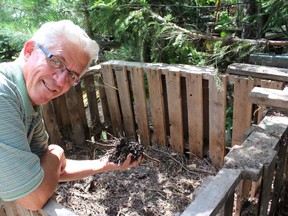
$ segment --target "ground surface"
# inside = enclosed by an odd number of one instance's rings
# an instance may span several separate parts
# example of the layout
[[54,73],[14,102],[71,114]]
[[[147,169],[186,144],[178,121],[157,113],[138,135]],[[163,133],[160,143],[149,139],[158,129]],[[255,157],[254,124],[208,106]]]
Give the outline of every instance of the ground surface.
[[[143,215],[144,216],[171,216],[183,211],[192,201],[194,190],[201,185],[207,175],[211,175],[216,172],[207,160],[201,160],[195,157],[188,160],[187,157],[177,154],[170,149],[153,146],[145,149],[145,153],[156,159],[155,161],[145,157],[141,165],[122,172],[111,172],[100,174],[78,181],[60,184],[56,193],[55,197],[58,202],[75,212],[78,215],[103,215],[114,216],[118,215],[133,216]],[[93,159],[98,158],[109,152],[109,148],[101,146],[92,143],[88,143],[84,146],[71,149],[67,152],[68,158],[83,159]],[[160,160],[159,164],[156,160]]]

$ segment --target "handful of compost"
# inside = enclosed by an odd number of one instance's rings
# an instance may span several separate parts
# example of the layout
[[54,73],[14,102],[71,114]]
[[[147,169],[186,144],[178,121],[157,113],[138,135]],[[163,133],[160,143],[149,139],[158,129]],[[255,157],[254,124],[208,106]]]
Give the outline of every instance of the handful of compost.
[[132,155],[130,164],[131,163],[133,163],[135,161],[144,154],[144,149],[142,145],[137,142],[130,140],[126,138],[120,138],[122,139],[118,140],[116,144],[114,149],[110,152],[108,157],[109,161],[119,165],[123,164],[127,157],[130,152]]

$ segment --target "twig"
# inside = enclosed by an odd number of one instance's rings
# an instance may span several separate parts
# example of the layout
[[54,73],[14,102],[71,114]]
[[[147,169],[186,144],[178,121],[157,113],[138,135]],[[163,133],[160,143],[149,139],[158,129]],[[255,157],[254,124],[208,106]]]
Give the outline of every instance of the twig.
[[[205,173],[212,175],[215,175],[215,172],[213,172],[201,169],[196,169],[198,168],[193,169],[194,171],[192,171],[188,169],[181,163],[177,160],[167,153],[152,147],[151,147],[152,149],[162,153],[164,154],[173,160],[177,163],[185,170],[189,173],[194,174],[199,176],[197,177],[200,177],[199,173],[196,173],[198,172]],[[196,172],[194,172],[195,170]]]

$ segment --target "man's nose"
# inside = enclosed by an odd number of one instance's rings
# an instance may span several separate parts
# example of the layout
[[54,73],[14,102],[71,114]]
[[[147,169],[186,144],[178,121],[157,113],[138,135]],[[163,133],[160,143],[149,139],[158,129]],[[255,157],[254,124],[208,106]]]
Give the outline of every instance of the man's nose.
[[53,78],[55,79],[58,86],[64,86],[66,83],[68,79],[68,74],[66,70],[62,71],[58,71],[54,74]]

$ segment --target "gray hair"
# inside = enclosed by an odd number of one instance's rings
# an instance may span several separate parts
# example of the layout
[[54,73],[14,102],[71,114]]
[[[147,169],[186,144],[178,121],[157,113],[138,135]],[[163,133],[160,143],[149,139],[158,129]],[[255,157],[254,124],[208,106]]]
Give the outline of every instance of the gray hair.
[[36,32],[31,39],[37,43],[49,48],[56,46],[60,38],[64,38],[68,40],[72,43],[79,45],[79,47],[83,48],[83,51],[89,55],[90,59],[89,64],[93,61],[97,61],[98,57],[99,47],[97,43],[89,37],[85,31],[77,25],[75,25],[72,21],[68,20],[62,20],[60,21],[56,21],[48,22],[42,25]]

